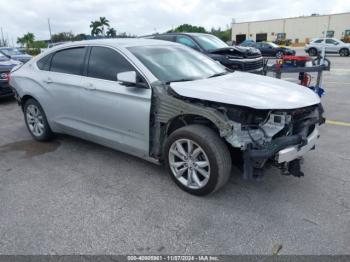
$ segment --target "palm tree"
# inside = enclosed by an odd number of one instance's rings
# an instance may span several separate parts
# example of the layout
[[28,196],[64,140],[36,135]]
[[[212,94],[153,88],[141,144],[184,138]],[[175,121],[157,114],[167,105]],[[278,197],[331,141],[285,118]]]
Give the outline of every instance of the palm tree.
[[105,26],[108,27],[109,27],[109,23],[110,21],[104,17],[100,17],[99,19],[100,19],[99,21],[100,25],[102,28],[102,34],[104,37],[105,33]]
[[18,42],[21,46],[25,46],[24,45],[28,48],[34,43],[35,37],[33,33],[28,32],[27,34],[23,35],[23,37],[18,37],[17,40],[17,44]]
[[112,27],[108,28],[108,29],[106,33],[107,36],[113,38],[115,38],[117,36],[116,31],[113,27]]
[[21,47],[23,47],[25,43],[24,38],[25,37],[18,37],[17,39],[17,43],[20,44]]
[[103,32],[102,31],[100,28],[101,24],[100,21],[91,21],[90,28],[92,28],[91,31],[91,35],[93,36],[98,35]]

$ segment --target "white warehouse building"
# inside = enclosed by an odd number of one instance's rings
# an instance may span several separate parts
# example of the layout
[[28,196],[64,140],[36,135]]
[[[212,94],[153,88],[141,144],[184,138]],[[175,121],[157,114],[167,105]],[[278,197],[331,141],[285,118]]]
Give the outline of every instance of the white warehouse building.
[[265,20],[248,22],[232,23],[232,41],[239,43],[247,39],[250,39],[258,42],[261,41],[276,41],[277,36],[288,39],[291,39],[292,43],[307,43],[311,39],[323,36],[323,33],[326,29],[328,37],[334,37],[340,39],[344,37],[344,35],[350,35],[350,12],[344,13],[325,15],[314,15],[289,18]]

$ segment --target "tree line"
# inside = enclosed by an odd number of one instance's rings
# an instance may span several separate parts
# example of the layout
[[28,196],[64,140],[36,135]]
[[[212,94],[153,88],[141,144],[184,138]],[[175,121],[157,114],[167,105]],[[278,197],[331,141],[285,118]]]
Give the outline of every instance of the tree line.
[[229,41],[231,41],[231,30],[227,25],[227,29],[223,30],[220,27],[216,29],[217,28],[213,28],[209,31],[207,31],[204,27],[200,26],[195,26],[188,24],[182,24],[174,29],[167,31],[168,33],[171,32],[180,32],[199,33],[207,33],[212,34],[216,36],[222,40],[226,42]]
[[[110,26],[110,21],[105,17],[99,17],[98,20],[91,21],[89,27],[91,31],[91,35],[89,35],[82,33],[76,35],[71,32],[62,32],[55,34],[51,36],[50,42],[55,43],[60,42],[77,41],[98,38],[119,38],[136,37],[135,35],[131,35],[124,32],[117,34],[117,30]],[[208,32],[204,27],[187,24],[183,24],[173,29],[166,31],[169,32],[182,32],[209,33],[214,35],[226,42],[231,40],[231,29],[227,27],[227,29],[223,30],[219,27],[218,29],[213,28]],[[25,47],[28,53],[34,54],[39,53],[41,48],[47,48],[47,41],[36,41],[33,33],[29,32],[21,37],[17,37],[17,42],[21,47]]]

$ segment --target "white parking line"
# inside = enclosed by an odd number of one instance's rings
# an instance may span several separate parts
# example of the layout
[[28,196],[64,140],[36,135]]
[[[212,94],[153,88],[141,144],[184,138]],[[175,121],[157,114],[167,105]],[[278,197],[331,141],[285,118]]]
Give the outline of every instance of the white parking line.
[[350,85],[350,83],[341,82],[327,81],[323,81],[323,83],[329,84],[333,84],[346,85]]

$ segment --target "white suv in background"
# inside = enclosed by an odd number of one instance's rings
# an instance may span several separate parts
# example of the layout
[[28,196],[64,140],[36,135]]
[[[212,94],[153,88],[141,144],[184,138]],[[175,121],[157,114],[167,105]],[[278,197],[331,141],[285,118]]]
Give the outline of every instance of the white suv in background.
[[[326,38],[326,45],[325,49],[326,53],[340,54],[340,56],[349,56],[350,52],[350,44],[344,43],[343,41],[333,38]],[[321,52],[323,46],[323,42],[324,38],[315,38],[317,39],[313,39],[310,43],[305,46],[305,52],[306,52],[311,56],[316,56],[318,52]]]

